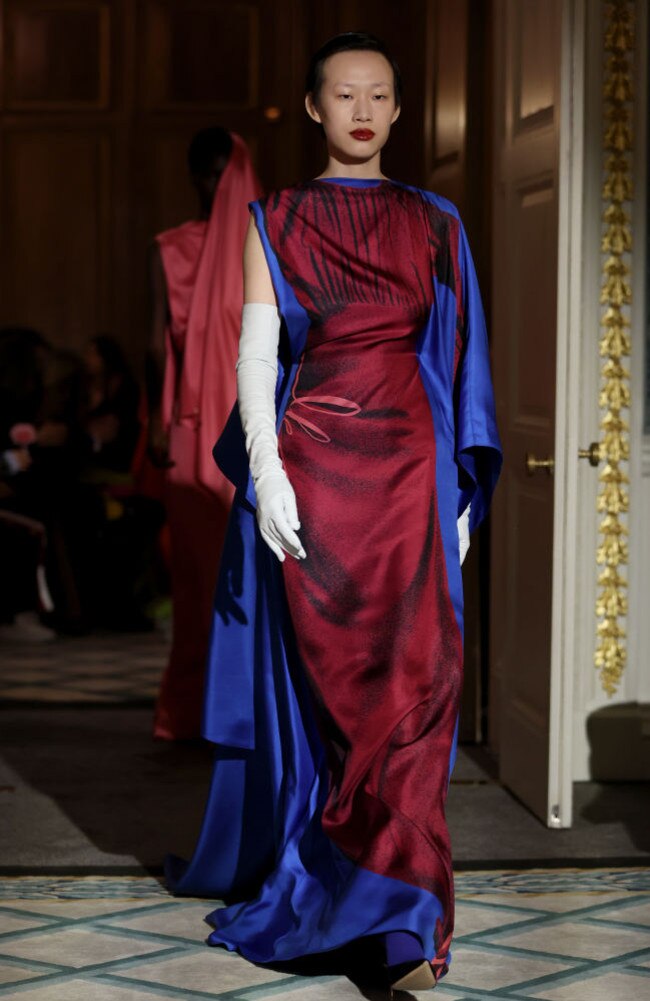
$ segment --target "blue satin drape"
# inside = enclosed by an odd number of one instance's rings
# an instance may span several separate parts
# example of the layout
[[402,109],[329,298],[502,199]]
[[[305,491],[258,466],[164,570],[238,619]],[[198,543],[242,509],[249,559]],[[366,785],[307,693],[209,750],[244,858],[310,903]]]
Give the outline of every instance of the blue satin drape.
[[[214,772],[203,825],[194,856],[188,864],[172,858],[168,867],[169,884],[175,893],[228,899],[229,906],[214,911],[208,919],[215,929],[208,941],[238,950],[251,961],[268,962],[329,950],[366,935],[407,929],[419,935],[430,953],[442,905],[431,892],[357,867],[325,836],[319,823],[328,783],[323,754],[293,637],[279,565],[260,537],[255,520],[255,500],[236,407],[214,452],[221,469],[237,487],[217,588],[204,711],[204,736],[216,745]],[[452,601],[462,631],[462,584],[458,555],[457,516],[471,500],[472,528],[484,517],[500,467],[500,449],[494,416],[485,325],[473,266],[462,226],[459,255],[464,303],[463,351],[455,381],[453,364],[457,317],[456,299],[450,287],[434,281],[434,305],[418,343],[420,367],[435,429],[439,513]],[[253,207],[283,319],[277,397],[278,423],[282,419],[310,322],[283,276],[265,233],[262,211],[256,202]],[[425,197],[453,215],[457,211],[445,200],[423,191]]]

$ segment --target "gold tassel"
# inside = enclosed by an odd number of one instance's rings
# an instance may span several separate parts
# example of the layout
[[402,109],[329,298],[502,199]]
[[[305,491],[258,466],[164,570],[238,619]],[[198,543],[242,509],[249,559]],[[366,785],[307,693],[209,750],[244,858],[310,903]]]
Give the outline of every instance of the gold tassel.
[[599,448],[604,465],[600,472],[597,510],[601,516],[596,561],[602,569],[598,576],[599,593],[596,600],[597,642],[595,661],[604,691],[611,696],[616,692],[626,665],[626,647],[627,583],[621,570],[628,562],[627,526],[623,518],[629,510],[628,476],[622,466],[630,459],[629,424],[621,413],[630,408],[630,372],[621,360],[631,354],[630,322],[628,312],[632,299],[631,270],[627,257],[632,249],[631,217],[627,207],[633,196],[631,157],[633,146],[633,58],[635,38],[634,5],[630,0],[614,0],[606,3],[604,106],[605,127],[603,141],[605,177],[602,190],[603,222],[601,249],[603,255],[600,300],[602,307],[599,353],[602,358],[599,406],[603,413],[600,425],[602,432]]

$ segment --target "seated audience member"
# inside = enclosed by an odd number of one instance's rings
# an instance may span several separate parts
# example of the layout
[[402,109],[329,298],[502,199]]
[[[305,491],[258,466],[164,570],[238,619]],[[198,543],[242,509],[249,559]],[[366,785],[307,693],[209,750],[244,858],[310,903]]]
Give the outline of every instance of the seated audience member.
[[146,611],[147,604],[156,594],[156,542],[164,517],[162,503],[140,493],[135,477],[139,439],[143,431],[139,417],[139,387],[130,370],[122,348],[115,339],[105,334],[91,340],[84,354],[85,382],[83,424],[87,448],[83,480],[96,486],[102,497],[103,509],[98,541],[96,570],[93,580],[93,622],[108,628],[132,630],[152,628],[153,624]]
[[59,631],[77,632],[87,628],[84,600],[89,571],[93,563],[98,507],[96,491],[81,484],[79,476],[83,460],[83,434],[78,421],[81,386],[81,365],[73,353],[52,348],[39,333],[29,328],[16,327],[0,329],[0,448],[7,462],[12,463],[12,431],[18,424],[33,428],[28,445],[29,460],[11,476],[4,479],[0,507],[8,518],[10,514],[41,523],[47,540],[46,567],[55,607],[50,624]]
[[107,335],[100,335],[90,341],[84,355],[85,381],[85,402],[84,429],[91,446],[91,464],[107,471],[130,473],[140,430],[138,415],[139,388],[129,369],[122,349],[115,339]]
[[[46,535],[44,526],[39,522],[0,508],[0,640],[41,642],[53,639],[57,635],[38,620],[41,609],[52,610],[52,605],[44,570]],[[32,463],[27,443],[35,436],[35,429],[30,424],[15,424],[10,430],[11,446],[0,453],[0,505],[3,498],[11,495],[10,483],[12,478],[27,470]]]

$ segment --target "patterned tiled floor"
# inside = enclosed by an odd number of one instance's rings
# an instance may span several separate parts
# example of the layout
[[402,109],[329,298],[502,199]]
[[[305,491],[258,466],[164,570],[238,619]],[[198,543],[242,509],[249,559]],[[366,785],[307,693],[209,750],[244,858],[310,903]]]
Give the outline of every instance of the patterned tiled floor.
[[[190,1001],[350,1001],[387,996],[358,989],[346,978],[327,976],[304,977],[253,966],[235,955],[206,947],[204,916],[212,908],[209,901],[174,900],[156,880],[148,877],[18,878],[0,878],[0,1001],[161,1001],[172,998]],[[650,997],[650,868],[612,870],[460,873],[457,880],[458,918],[452,970],[434,995],[448,1001],[634,1001]],[[0,698],[6,719],[23,721],[36,711],[50,720],[49,734],[59,733],[50,723],[66,715],[57,705],[89,706],[79,721],[94,720],[112,705],[151,704],[169,648],[166,637],[154,634],[63,639],[44,645],[0,644]],[[147,781],[151,781],[151,749],[136,740],[129,748]],[[487,790],[482,770],[465,758],[459,781]],[[59,775],[47,794],[70,809],[70,788]],[[21,796],[33,781],[39,791],[38,771],[27,770]],[[46,824],[37,834],[46,844],[54,830]],[[90,819],[77,809],[70,812],[70,822]],[[431,996],[399,993],[400,1001]],[[42,826],[44,816],[41,799],[37,811]],[[22,775],[21,757],[11,760]],[[134,785],[133,797],[141,795],[143,787]],[[125,715],[139,720],[139,709]],[[20,742],[10,747],[23,754]],[[24,802],[14,789],[13,800]]]
[[[0,998],[18,1001],[162,1001],[166,999],[241,1001],[348,1001],[386,996],[376,991],[362,991],[345,978],[326,976],[304,977],[250,965],[236,955],[205,947],[203,917],[211,907],[208,901],[171,899],[157,881],[147,877],[42,879],[33,877],[0,880]],[[650,997],[650,869],[619,870],[463,873],[457,876],[458,912],[453,964],[449,975],[435,993],[443,1001],[635,1001]],[[395,999],[424,998],[431,994],[398,992]]]
[[49,643],[22,643],[3,640],[0,644],[0,703],[7,705],[26,704],[103,704],[148,703],[155,698],[168,654],[170,640],[161,632],[93,635],[73,638],[59,638]]

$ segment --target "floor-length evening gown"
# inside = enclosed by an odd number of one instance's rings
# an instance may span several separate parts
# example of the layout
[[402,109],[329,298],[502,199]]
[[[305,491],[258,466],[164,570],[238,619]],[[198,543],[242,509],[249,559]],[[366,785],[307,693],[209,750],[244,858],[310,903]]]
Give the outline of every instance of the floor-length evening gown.
[[277,563],[261,541],[254,522],[254,492],[246,475],[236,414],[216,450],[220,462],[239,487],[218,586],[203,731],[217,746],[212,789],[197,850],[188,866],[174,859],[168,871],[176,892],[224,896],[230,905],[212,912],[210,940],[262,963],[333,949],[354,939],[400,929],[420,935],[437,978],[447,970],[453,923],[452,862],[444,809],[454,750],[462,670],[462,593],[456,519],[471,500],[471,527],[484,516],[500,465],[482,309],[464,233],[453,205],[433,195],[391,182],[324,178],[281,191],[252,205],[284,321],[278,396],[280,453],[296,495],[306,560]]
[[[155,735],[167,739],[190,739],[199,734],[206,656],[211,624],[212,602],[229,508],[228,500],[208,490],[198,481],[196,473],[196,430],[169,415],[169,457],[172,464],[166,475],[165,504],[170,533],[170,564],[173,605],[173,623],[172,646],[156,708]],[[165,275],[170,321],[167,333],[168,348],[182,364],[190,309],[207,228],[207,221],[191,221],[158,235],[157,240]],[[206,532],[213,536],[212,549],[206,553],[205,540]]]
[[190,739],[199,738],[206,663],[216,577],[233,494],[232,486],[214,464],[211,455],[212,445],[222,429],[236,396],[235,366],[243,295],[241,259],[248,220],[247,202],[261,192],[246,145],[236,133],[231,133],[233,148],[216,191],[209,220],[190,221],[156,236],[165,278],[169,316],[162,415],[169,432],[169,456],[172,463],[166,478],[165,498],[170,534],[170,555],[173,608],[172,648],[156,705],[154,735],[164,739]]

